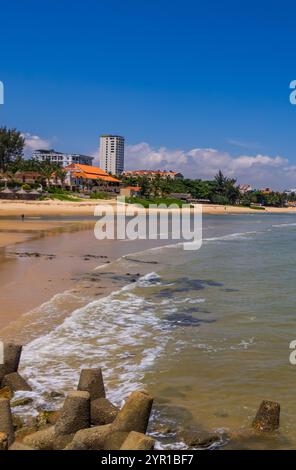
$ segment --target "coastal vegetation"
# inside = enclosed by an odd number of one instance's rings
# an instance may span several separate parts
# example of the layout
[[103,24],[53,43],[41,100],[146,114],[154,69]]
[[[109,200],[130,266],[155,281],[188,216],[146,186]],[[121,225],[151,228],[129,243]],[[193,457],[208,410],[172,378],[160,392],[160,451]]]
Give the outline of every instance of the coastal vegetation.
[[[234,205],[259,209],[263,207],[284,207],[290,204],[296,203],[296,194],[267,190],[249,190],[245,192],[241,191],[236,179],[224,175],[220,169],[212,180],[164,177],[158,174],[152,178],[145,176],[130,176],[120,175],[121,187],[139,187],[140,191],[136,194],[131,194],[127,199],[127,203],[135,203],[147,207],[151,204],[175,204],[179,206],[185,203],[209,203],[221,205]],[[87,192],[78,187],[74,189],[66,186],[67,172],[58,164],[47,161],[38,161],[33,158],[24,158],[25,139],[20,131],[0,126],[0,189],[9,188],[14,189],[21,188],[25,191],[36,190],[42,190],[46,193],[39,197],[70,201],[79,201],[86,197],[93,199],[107,199],[114,195],[99,186],[93,187],[91,182],[88,183]],[[33,182],[21,181],[18,175],[33,172],[36,176]]]
[[0,127],[0,171],[4,172],[8,170],[9,165],[22,159],[25,142],[25,140],[20,132],[15,129],[9,129],[5,127]]
[[184,206],[184,201],[171,197],[152,197],[150,198],[138,197],[133,197],[126,198],[126,203],[138,204],[146,208],[150,207],[149,206],[154,204],[160,206],[158,205],[164,204],[165,206],[169,206],[173,204],[179,206],[177,207],[181,207],[183,204]]
[[[267,192],[263,190],[253,190],[246,193],[242,194],[235,178],[227,178],[220,169],[213,180],[189,179],[179,179],[163,178],[158,175],[154,178],[150,180],[147,176],[139,177],[122,177],[122,182],[127,185],[141,187],[141,204],[143,204],[143,200],[153,203],[157,198],[159,204],[168,199],[177,201],[176,197],[178,194],[183,195],[185,200],[187,195],[188,200],[192,199],[197,201],[225,205],[239,205],[247,207],[258,208],[263,206],[278,207],[284,207],[288,202],[292,202],[296,200],[296,195],[273,191]],[[136,203],[136,197],[132,198]]]

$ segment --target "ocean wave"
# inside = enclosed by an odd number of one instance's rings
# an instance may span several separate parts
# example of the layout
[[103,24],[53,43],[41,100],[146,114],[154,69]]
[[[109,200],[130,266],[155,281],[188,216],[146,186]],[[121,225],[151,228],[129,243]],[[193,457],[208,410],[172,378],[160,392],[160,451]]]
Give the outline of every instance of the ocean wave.
[[275,224],[271,226],[274,228],[278,228],[291,227],[296,226],[296,223],[284,223],[280,224]]
[[223,241],[227,241],[235,239],[244,239],[242,240],[249,239],[250,234],[251,235],[254,235],[259,233],[261,232],[255,231],[249,231],[245,232],[237,232],[221,236],[208,238],[203,239],[203,242],[210,242]]
[[143,387],[143,380],[146,370],[153,365],[164,349],[170,337],[170,326],[168,322],[163,321],[163,315],[167,314],[173,310],[169,307],[159,307],[159,303],[155,303],[135,294],[133,290],[137,287],[145,287],[154,283],[160,277],[155,273],[150,273],[140,278],[136,283],[127,285],[106,297],[90,302],[85,306],[74,311],[64,322],[49,333],[32,341],[24,347],[21,364],[22,374],[27,378],[38,397],[38,404],[43,393],[50,390],[66,391],[76,387],[81,367],[102,367],[109,397],[117,404],[133,390]]

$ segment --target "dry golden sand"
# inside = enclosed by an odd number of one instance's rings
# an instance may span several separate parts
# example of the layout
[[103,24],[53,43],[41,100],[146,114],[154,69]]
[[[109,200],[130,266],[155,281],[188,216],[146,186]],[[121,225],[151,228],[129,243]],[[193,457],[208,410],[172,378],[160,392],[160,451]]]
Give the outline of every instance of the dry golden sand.
[[[43,233],[46,234],[47,232],[62,229],[74,223],[61,218],[64,217],[88,217],[94,215],[95,206],[101,206],[102,208],[107,205],[115,206],[117,201],[113,200],[91,200],[79,202],[63,201],[55,201],[51,200],[45,201],[0,201],[0,248],[12,244],[23,242]],[[217,205],[211,204],[202,204],[203,214],[231,214],[258,213],[262,214],[267,213],[296,213],[296,208],[265,208],[265,210],[258,210],[245,207]],[[62,219],[53,221],[38,220],[38,217],[58,217]],[[1,217],[17,217],[17,219],[9,220],[1,220]],[[123,211],[127,206],[121,205],[120,207]],[[24,221],[21,220],[22,213],[25,217]],[[131,210],[134,206],[129,206]],[[79,223],[75,222],[76,226]]]
[[[107,204],[115,205],[117,201],[113,200],[90,200],[78,202],[64,201],[55,201],[51,200],[45,201],[0,201],[0,217],[19,216],[20,218],[22,214],[32,217],[41,216],[90,216],[94,214],[94,210],[97,205],[103,206]],[[253,209],[245,207],[216,205],[212,204],[203,204],[203,213],[208,214],[237,213],[259,213],[258,209]],[[266,209],[259,212],[262,213],[269,212],[276,213],[291,213],[296,212],[296,208],[264,208]]]

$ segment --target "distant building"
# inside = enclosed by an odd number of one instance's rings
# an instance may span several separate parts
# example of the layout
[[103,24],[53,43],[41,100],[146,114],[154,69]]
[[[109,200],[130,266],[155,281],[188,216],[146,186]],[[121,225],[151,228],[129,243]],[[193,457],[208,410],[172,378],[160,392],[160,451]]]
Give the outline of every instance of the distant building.
[[183,175],[180,173],[172,171],[151,170],[135,170],[133,171],[126,171],[125,170],[124,175],[128,177],[146,177],[150,179],[154,179],[155,177],[159,176],[162,178],[179,179],[183,179]]
[[172,197],[172,198],[187,202],[190,200],[192,200],[192,195],[189,193],[170,193],[170,197]]
[[244,184],[246,185],[241,185],[239,186],[239,190],[241,194],[245,194],[249,192],[253,191],[253,188],[248,184]]
[[19,181],[20,183],[27,184],[33,184],[40,181],[42,178],[40,173],[39,172],[31,171],[17,171],[14,176],[15,180]]
[[72,163],[72,164],[64,168],[67,173],[67,177],[66,184],[70,187],[77,187],[81,189],[86,188],[90,188],[99,187],[97,188],[104,191],[108,191],[119,192],[119,187],[121,182],[116,178],[112,177],[100,168],[98,167]]
[[82,164],[91,166],[92,164],[93,157],[77,154],[70,154],[66,153],[58,152],[53,149],[49,150],[45,150],[39,149],[41,150],[36,150],[33,154],[33,158],[40,162],[48,161],[51,163],[57,164],[63,167],[65,167],[74,163]]
[[124,137],[116,135],[110,135],[106,134],[100,136],[100,166],[105,172],[117,175],[121,174],[124,170],[124,144],[125,140]]
[[288,195],[295,194],[296,196],[296,188],[290,188],[292,189],[285,190],[284,193]]
[[271,188],[268,187],[260,189],[261,192],[265,194],[269,194],[274,192],[273,191]]
[[139,186],[126,186],[128,187],[124,187],[120,188],[120,195],[123,196],[128,197],[139,196],[141,192],[141,187]]

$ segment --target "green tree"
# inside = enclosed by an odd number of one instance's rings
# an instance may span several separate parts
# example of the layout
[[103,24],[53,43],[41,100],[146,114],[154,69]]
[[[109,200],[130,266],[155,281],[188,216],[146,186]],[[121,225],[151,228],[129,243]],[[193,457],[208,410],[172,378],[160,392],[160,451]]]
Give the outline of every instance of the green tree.
[[20,132],[15,129],[9,129],[6,127],[0,127],[0,169],[2,172],[6,172],[10,163],[23,159],[23,153],[25,141]]
[[64,187],[65,181],[67,177],[67,173],[63,168],[59,167],[55,170],[55,174],[57,178],[61,181],[62,188]]
[[214,185],[212,198],[213,202],[216,202],[222,204],[228,204],[226,203],[234,204],[239,198],[240,193],[238,188],[236,184],[236,179],[230,178],[224,176],[220,169],[215,177],[214,181]]
[[151,185],[151,181],[146,177],[142,177],[134,180],[132,184],[134,186],[140,186],[141,188],[141,192],[142,196],[146,198],[150,198],[152,189]]
[[44,161],[39,163],[38,170],[40,174],[42,179],[45,180],[47,186],[51,185],[50,184],[50,180],[53,174],[54,173],[60,169],[61,168],[57,165],[50,163],[52,162],[46,161]]

